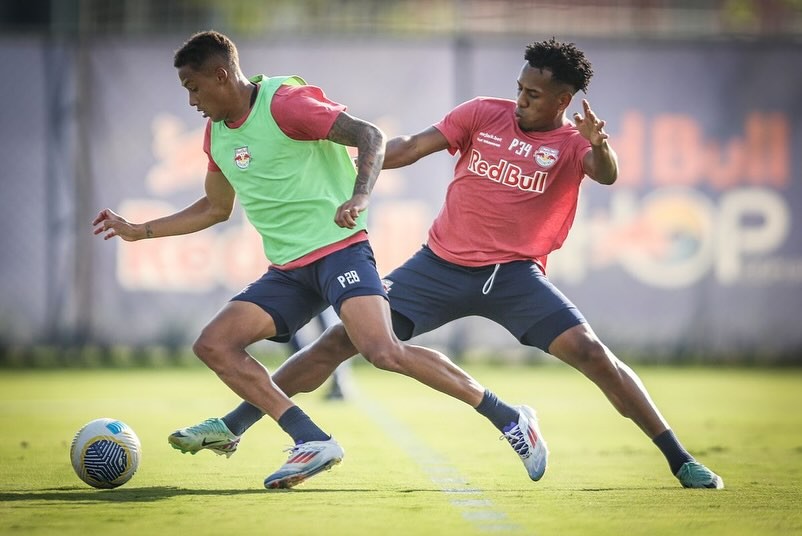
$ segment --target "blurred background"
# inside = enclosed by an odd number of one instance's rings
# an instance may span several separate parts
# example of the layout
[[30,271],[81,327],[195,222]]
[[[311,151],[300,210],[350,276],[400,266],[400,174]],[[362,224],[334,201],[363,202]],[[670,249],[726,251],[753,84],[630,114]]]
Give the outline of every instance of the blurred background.
[[[585,96],[606,124],[620,158],[621,178],[612,188],[585,183],[574,228],[563,248],[549,258],[549,277],[576,303],[608,346],[628,360],[672,362],[802,363],[802,0],[639,1],[347,0],[0,0],[0,63],[6,71],[1,79],[0,168],[0,365],[129,362],[145,351],[178,363],[203,326],[232,295],[267,269],[260,242],[238,211],[231,221],[195,235],[133,243],[94,237],[91,221],[106,206],[135,222],[161,216],[190,204],[201,194],[206,160],[201,148],[204,120],[192,109],[172,67],[173,52],[196,30],[218,29],[236,40],[245,74],[300,75],[357,116],[375,122],[391,136],[423,130],[461,102],[479,94],[513,98],[526,44],[551,37],[576,42],[593,63],[595,74],[586,95],[577,94],[571,113]],[[381,272],[386,273],[418,249],[441,203],[455,161],[441,153],[407,168],[383,173],[374,193],[369,225]],[[521,347],[509,333],[483,319],[467,318],[419,338],[417,342],[442,348],[457,359],[544,360],[540,351]]]

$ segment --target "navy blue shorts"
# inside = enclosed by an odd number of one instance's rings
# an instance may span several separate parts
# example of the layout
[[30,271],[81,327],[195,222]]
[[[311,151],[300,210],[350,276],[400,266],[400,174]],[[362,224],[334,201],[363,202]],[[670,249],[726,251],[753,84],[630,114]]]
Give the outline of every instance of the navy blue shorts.
[[569,328],[585,322],[584,318],[578,310],[545,276],[537,265],[530,261],[518,261],[482,267],[464,267],[445,261],[425,246],[404,264],[390,273],[384,281],[393,315],[394,332],[402,340],[431,331],[453,320],[473,315],[487,318],[504,327],[523,344],[538,347],[546,352],[555,338]]
[[372,249],[368,241],[362,241],[333,253],[307,266],[287,271],[271,267],[260,279],[249,285],[230,300],[255,303],[272,316],[276,326],[277,334],[268,340],[287,343],[297,331],[331,304],[338,315],[343,301],[354,296],[379,295],[387,297],[378,273]]

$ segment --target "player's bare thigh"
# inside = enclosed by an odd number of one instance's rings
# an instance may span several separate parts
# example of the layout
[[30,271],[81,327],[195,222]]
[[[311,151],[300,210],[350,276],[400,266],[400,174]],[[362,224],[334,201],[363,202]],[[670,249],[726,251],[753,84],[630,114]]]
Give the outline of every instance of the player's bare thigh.
[[373,357],[379,358],[381,354],[392,351],[392,347],[400,343],[393,332],[390,308],[385,297],[377,295],[368,295],[349,298],[342,303],[340,310],[340,317],[349,337],[358,352],[372,362]]
[[259,306],[253,303],[237,300],[228,302],[207,325],[203,330],[197,344],[202,343],[215,346],[219,345],[223,346],[243,348],[257,341],[276,336],[276,326],[272,316]]

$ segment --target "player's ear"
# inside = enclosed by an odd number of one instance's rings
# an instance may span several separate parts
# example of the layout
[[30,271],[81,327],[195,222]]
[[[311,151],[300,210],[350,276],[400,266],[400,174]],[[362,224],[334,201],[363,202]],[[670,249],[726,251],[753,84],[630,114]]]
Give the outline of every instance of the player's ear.
[[228,70],[222,66],[218,66],[215,70],[215,76],[216,80],[220,83],[224,83],[228,80],[229,74]]
[[562,91],[558,97],[560,111],[562,112],[566,110],[569,106],[572,100],[573,96],[572,92],[566,91]]

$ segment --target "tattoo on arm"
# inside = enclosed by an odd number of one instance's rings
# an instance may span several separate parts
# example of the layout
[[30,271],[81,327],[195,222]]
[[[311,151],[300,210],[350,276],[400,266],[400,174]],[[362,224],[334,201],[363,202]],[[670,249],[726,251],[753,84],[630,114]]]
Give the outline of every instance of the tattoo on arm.
[[153,231],[152,231],[150,223],[145,224],[146,236],[148,238],[153,238]]
[[385,147],[385,141],[383,133],[373,125],[364,121],[354,118],[343,112],[335,121],[328,135],[330,141],[344,145],[358,148],[357,173],[354,194],[370,194],[383,164]]
[[365,123],[350,116],[346,113],[342,112],[333,123],[328,135],[327,139],[336,143],[354,147],[358,146],[359,134],[364,127]]

